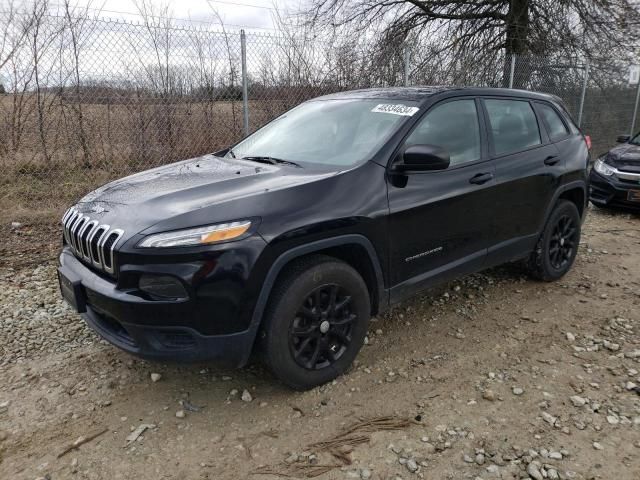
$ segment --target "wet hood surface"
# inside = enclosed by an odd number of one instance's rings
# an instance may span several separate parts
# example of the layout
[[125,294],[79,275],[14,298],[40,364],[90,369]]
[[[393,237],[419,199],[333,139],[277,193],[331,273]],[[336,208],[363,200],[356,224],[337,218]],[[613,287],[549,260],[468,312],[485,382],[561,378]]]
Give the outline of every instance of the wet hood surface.
[[615,147],[608,152],[606,156],[606,163],[619,169],[626,171],[640,173],[640,146],[626,143]]
[[[217,209],[211,216],[212,220],[233,220],[224,216],[224,209],[241,199],[259,195],[267,195],[272,191],[317,180],[335,174],[287,166],[279,166],[208,155],[160,167],[117,180],[101,187],[88,194],[79,201],[76,208],[90,217],[106,224],[123,228],[132,233],[139,232],[158,223],[196,211]],[[245,216],[253,216],[255,212],[245,212]]]

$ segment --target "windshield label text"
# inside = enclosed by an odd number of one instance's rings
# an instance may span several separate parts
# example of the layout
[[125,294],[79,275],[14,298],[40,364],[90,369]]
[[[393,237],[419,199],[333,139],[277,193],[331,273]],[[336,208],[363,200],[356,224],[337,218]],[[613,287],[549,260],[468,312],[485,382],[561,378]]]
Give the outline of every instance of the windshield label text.
[[374,108],[373,107],[372,112],[377,113],[385,113],[403,116],[412,116],[419,111],[419,107],[413,107],[400,104],[379,104]]

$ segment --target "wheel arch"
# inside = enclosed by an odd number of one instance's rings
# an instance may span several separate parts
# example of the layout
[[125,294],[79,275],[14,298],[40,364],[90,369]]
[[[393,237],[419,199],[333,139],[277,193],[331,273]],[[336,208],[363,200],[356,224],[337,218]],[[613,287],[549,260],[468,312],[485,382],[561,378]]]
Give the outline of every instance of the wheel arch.
[[583,217],[586,209],[586,201],[587,197],[585,188],[576,186],[576,187],[567,189],[562,191],[556,200],[557,201],[563,199],[568,200],[574,203],[577,208],[581,218]]
[[549,203],[546,210],[543,223],[540,229],[542,231],[558,201],[564,199],[573,202],[576,206],[580,215],[581,219],[583,219],[586,212],[587,200],[587,185],[585,181],[581,180],[568,183],[561,186],[556,190],[552,199]]
[[[324,254],[341,260],[355,268],[363,278],[369,290],[371,297],[372,316],[386,309],[389,303],[388,293],[384,286],[383,272],[378,256],[370,240],[362,234],[348,234],[315,241],[289,249],[277,257],[269,269],[262,286],[252,315],[249,329],[254,336],[254,341],[261,324],[263,315],[274,286],[283,270],[294,261],[306,256],[316,254]],[[241,366],[245,364],[251,352],[247,352],[246,358]]]

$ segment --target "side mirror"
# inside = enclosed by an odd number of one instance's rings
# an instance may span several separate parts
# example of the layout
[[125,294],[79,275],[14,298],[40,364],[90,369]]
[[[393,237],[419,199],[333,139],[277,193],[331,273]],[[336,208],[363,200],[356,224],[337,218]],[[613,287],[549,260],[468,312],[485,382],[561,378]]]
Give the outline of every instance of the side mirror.
[[417,171],[428,171],[443,170],[448,168],[450,164],[450,155],[448,151],[440,146],[430,145],[412,145],[405,150],[402,156],[402,161],[393,165],[393,169],[400,172]]
[[628,143],[631,137],[629,136],[631,135],[619,135],[617,138],[617,143]]

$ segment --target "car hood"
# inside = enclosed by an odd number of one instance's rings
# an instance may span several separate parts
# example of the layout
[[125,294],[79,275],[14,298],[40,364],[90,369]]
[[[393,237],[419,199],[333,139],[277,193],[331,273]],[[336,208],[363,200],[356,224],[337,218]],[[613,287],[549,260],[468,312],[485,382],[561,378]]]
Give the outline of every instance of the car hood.
[[616,168],[627,171],[631,171],[640,173],[640,146],[626,143],[615,147],[606,154],[606,163]]
[[[247,198],[332,176],[337,173],[296,167],[264,164],[244,160],[223,158],[212,155],[200,157],[156,168],[123,178],[105,185],[88,194],[77,203],[76,209],[101,223],[124,229],[131,234],[140,232],[159,223],[165,226],[172,222],[171,228],[182,228],[189,225],[189,221],[199,221],[188,214],[199,211],[198,217],[210,222],[232,220],[234,215],[255,216],[255,212],[243,212],[234,207]],[[184,221],[169,221],[180,218]]]

